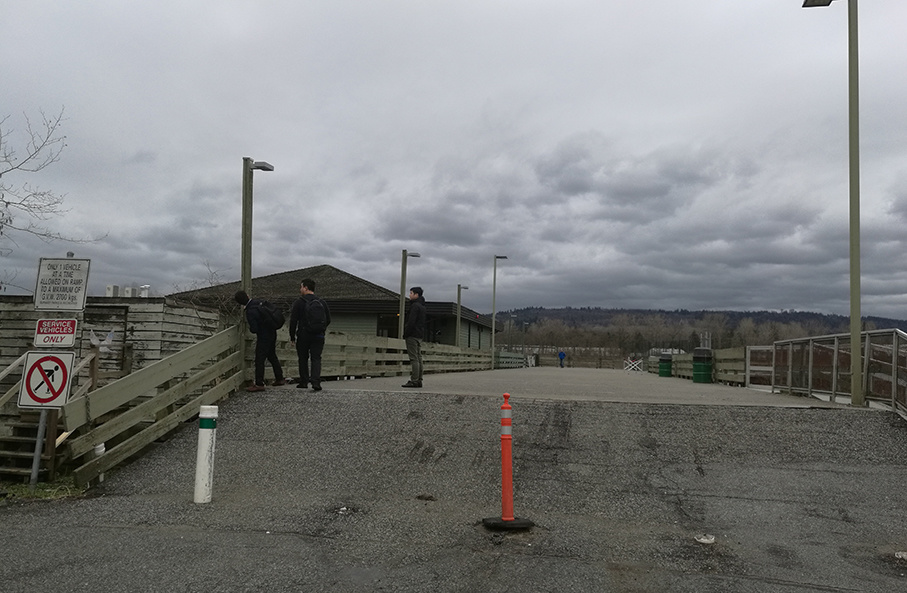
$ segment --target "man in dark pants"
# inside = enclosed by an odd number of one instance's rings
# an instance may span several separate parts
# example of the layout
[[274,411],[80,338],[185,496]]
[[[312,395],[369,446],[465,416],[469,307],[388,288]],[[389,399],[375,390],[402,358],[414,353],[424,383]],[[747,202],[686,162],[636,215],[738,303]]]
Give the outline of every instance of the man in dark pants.
[[253,385],[249,387],[246,391],[255,392],[264,390],[264,364],[266,359],[270,362],[275,376],[274,386],[286,384],[280,363],[276,353],[277,331],[264,316],[261,310],[262,299],[252,299],[243,291],[238,291],[235,295],[235,301],[244,307],[249,330],[256,335],[255,366],[255,380]]
[[423,289],[417,286],[411,288],[409,295],[411,305],[406,318],[403,335],[411,365],[411,379],[402,387],[422,388],[423,368],[421,349],[421,343],[424,338],[426,322],[426,312],[423,295]]
[[[300,376],[297,388],[305,389],[311,381],[313,391],[321,391],[321,360],[325,342],[325,332],[331,320],[330,313],[327,303],[315,295],[315,281],[309,278],[302,280],[300,288],[300,296],[293,305],[291,312],[289,330],[290,342],[296,346]],[[311,369],[309,369],[309,358],[311,358]]]

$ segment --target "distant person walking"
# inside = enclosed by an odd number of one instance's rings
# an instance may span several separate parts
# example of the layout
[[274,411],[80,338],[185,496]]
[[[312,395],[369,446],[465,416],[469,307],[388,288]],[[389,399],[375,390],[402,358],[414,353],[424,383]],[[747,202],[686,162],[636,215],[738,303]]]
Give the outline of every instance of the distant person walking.
[[256,335],[255,362],[255,375],[254,384],[246,389],[250,392],[264,391],[265,387],[264,379],[265,363],[266,359],[271,363],[275,378],[273,385],[278,386],[286,384],[280,363],[276,353],[277,330],[270,318],[262,309],[266,302],[262,299],[251,299],[246,292],[241,290],[236,293],[234,298],[237,303],[244,307],[246,319],[251,332]]
[[423,364],[421,350],[421,345],[424,338],[426,325],[426,316],[425,301],[423,297],[423,289],[417,286],[411,288],[409,295],[411,305],[406,317],[403,335],[411,365],[411,379],[402,387],[415,388],[422,388]]
[[566,356],[565,352],[560,350],[558,356],[559,360],[559,364],[560,368],[564,368],[564,364]]
[[[326,302],[315,294],[315,281],[309,278],[301,280],[300,296],[295,302],[291,310],[289,330],[290,342],[296,347],[300,374],[297,388],[305,389],[311,381],[313,391],[322,391],[321,378],[322,355],[325,343],[326,330],[331,321],[330,311]],[[311,358],[311,367],[308,366]]]

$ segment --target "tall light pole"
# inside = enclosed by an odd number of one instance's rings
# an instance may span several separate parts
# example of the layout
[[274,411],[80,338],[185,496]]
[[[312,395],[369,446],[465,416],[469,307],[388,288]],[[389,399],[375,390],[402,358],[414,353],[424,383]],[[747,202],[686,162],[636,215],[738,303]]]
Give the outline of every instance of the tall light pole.
[[[275,167],[264,161],[254,161],[249,157],[243,157],[242,187],[242,220],[241,225],[242,229],[241,246],[241,289],[248,295],[251,291],[251,259],[252,248],[253,174],[253,170],[273,171]],[[242,377],[245,377],[247,367],[246,358],[246,341],[244,337],[239,340],[240,360]]]
[[494,255],[493,262],[493,286],[492,317],[491,340],[491,369],[495,370],[495,327],[496,305],[496,274],[497,260],[502,259],[508,259],[507,256],[499,255]]
[[529,322],[522,322],[522,347],[521,351],[522,353],[524,367],[526,365],[525,348],[525,340],[527,329]]
[[[858,41],[858,7],[857,0],[847,0],[848,6],[848,75],[849,97],[849,175],[850,275],[850,330],[851,352],[851,397],[853,406],[865,406],[865,401],[863,390],[862,365],[861,312],[860,215],[860,162],[859,139],[859,72]],[[804,0],[802,8],[829,6],[833,0]]]
[[415,252],[409,253],[405,248],[402,251],[401,278],[400,295],[398,324],[398,338],[403,340],[404,323],[406,295],[406,282],[407,260],[410,257],[419,258],[420,254]]
[[251,290],[251,264],[252,242],[253,184],[253,170],[273,171],[275,167],[264,161],[254,161],[249,157],[243,157],[242,199],[242,235],[241,274],[241,289],[248,294]]
[[459,284],[457,286],[457,308],[456,331],[456,336],[455,345],[460,348],[460,344],[461,338],[460,339],[461,328],[461,294],[462,290],[468,290],[468,286],[463,286]]

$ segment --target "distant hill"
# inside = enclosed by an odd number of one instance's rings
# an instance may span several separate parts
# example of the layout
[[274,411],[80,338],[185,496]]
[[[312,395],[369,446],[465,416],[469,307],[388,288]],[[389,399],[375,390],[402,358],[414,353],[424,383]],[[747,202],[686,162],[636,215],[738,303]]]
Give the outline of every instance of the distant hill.
[[[790,325],[796,324],[819,331],[823,334],[849,333],[849,318],[844,316],[792,310],[774,311],[692,311],[683,309],[675,310],[613,309],[594,307],[579,307],[551,308],[531,307],[498,312],[498,320],[515,315],[512,319],[518,327],[524,322],[535,324],[545,320],[558,320],[568,327],[588,329],[618,325],[628,318],[647,320],[662,318],[668,323],[696,326],[705,322],[711,317],[719,316],[724,318],[729,329],[737,327],[743,319],[749,319],[757,325],[774,324]],[[907,320],[873,317],[864,317],[864,329],[900,329],[907,332]]]

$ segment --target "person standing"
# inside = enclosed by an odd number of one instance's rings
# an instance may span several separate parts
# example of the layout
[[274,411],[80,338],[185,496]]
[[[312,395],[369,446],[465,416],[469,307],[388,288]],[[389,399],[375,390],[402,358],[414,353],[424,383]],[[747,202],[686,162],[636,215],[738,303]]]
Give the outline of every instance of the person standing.
[[426,316],[425,301],[423,297],[423,289],[417,286],[411,288],[409,295],[411,305],[406,318],[403,335],[411,365],[411,378],[403,387],[416,388],[422,388],[423,372],[423,364],[421,350],[421,345],[424,338],[426,325]]
[[255,377],[253,385],[246,389],[250,392],[256,392],[265,390],[264,382],[265,360],[269,361],[272,367],[275,378],[273,385],[278,386],[286,384],[279,360],[276,354],[277,330],[262,310],[263,299],[251,299],[246,292],[241,290],[235,293],[234,299],[237,303],[244,307],[246,319],[251,332],[256,335],[255,362]]
[[[315,294],[315,281],[309,278],[301,280],[300,296],[293,305],[290,317],[289,334],[291,344],[295,345],[297,352],[300,377],[296,388],[305,389],[311,381],[313,391],[321,391],[321,362],[325,341],[325,332],[331,321],[330,312],[326,302]],[[311,357],[311,370],[308,366]]]

